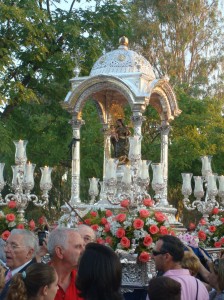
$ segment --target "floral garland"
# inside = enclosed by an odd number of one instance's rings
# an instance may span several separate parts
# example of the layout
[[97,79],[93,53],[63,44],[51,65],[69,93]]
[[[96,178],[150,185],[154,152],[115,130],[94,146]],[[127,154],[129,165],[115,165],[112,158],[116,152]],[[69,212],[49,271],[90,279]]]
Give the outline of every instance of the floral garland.
[[[16,228],[19,229],[30,229],[28,230],[33,231],[36,229],[36,225],[34,221],[35,220],[31,220],[26,224],[25,225],[19,222],[15,211],[16,205],[15,201],[9,201],[6,209],[7,213],[4,213],[1,209],[0,212],[0,236],[3,240],[7,240],[9,236],[11,231]],[[38,219],[38,228],[41,229],[45,224],[46,220],[47,219],[43,216]]]
[[126,199],[121,202],[122,209],[116,216],[111,210],[102,210],[100,209],[91,211],[83,218],[81,223],[91,226],[93,230],[95,230],[97,237],[97,243],[106,244],[110,246],[115,250],[121,249],[130,253],[136,253],[139,261],[146,262],[150,260],[150,253],[160,235],[170,234],[175,235],[174,231],[169,225],[167,218],[162,212],[150,210],[154,203],[154,201],[150,199],[144,199],[143,204],[140,208],[137,208],[134,212],[130,213],[129,206],[130,205],[129,200]]
[[219,248],[224,247],[224,221],[223,212],[218,209],[219,208],[214,208],[212,212],[207,220],[203,218],[200,220],[197,226],[193,223],[190,223],[189,228],[190,232],[183,234],[182,234],[178,236],[184,243],[194,247],[198,247],[207,248],[209,247],[214,248],[212,247]]

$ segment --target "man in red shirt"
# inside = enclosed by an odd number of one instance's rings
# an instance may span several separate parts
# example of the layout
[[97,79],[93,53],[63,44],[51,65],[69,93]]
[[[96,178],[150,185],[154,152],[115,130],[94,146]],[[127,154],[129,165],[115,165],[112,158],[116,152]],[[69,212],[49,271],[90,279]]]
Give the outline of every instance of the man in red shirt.
[[82,238],[78,232],[74,229],[66,228],[56,228],[50,233],[47,246],[48,246],[48,251],[50,255],[51,259],[50,263],[55,269],[58,275],[58,290],[56,295],[55,300],[79,300],[83,299],[78,296],[78,291],[75,285],[76,270],[78,265],[79,258],[82,253],[84,249],[84,242]]

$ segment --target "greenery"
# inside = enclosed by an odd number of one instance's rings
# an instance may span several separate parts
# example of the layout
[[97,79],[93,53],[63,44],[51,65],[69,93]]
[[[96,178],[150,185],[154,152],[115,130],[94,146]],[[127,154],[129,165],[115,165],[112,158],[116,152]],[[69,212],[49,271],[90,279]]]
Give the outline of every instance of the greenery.
[[[221,113],[224,106],[223,81],[223,17],[220,7],[221,1],[215,0],[210,1],[190,0],[121,1],[119,5],[116,0],[96,1],[93,8],[76,8],[73,0],[67,10],[60,8],[57,0],[38,1],[34,0],[0,0],[0,101],[3,106],[0,117],[0,160],[6,162],[5,175],[7,184],[3,191],[3,196],[11,190],[10,181],[12,174],[10,166],[14,164],[14,151],[13,140],[25,139],[29,141],[27,148],[28,159],[36,163],[35,178],[36,183],[34,192],[39,194],[40,166],[48,165],[53,166],[53,187],[50,193],[50,205],[45,212],[49,218],[57,217],[60,213],[60,206],[70,197],[71,155],[69,148],[72,137],[72,130],[69,122],[71,115],[61,108],[61,104],[70,88],[70,80],[73,76],[73,69],[78,66],[81,70],[80,76],[87,76],[96,60],[105,52],[117,48],[119,36],[126,35],[130,41],[130,48],[139,52],[150,61],[158,77],[168,75],[175,92],[182,114],[173,121],[169,139],[169,202],[179,209],[179,215],[186,225],[191,221],[199,220],[200,216],[194,213],[183,215],[181,188],[181,172],[192,172],[198,176],[201,171],[200,155],[213,155],[212,167],[215,173],[222,174],[224,169],[223,155],[224,149],[224,119]],[[81,198],[88,202],[88,177],[102,177],[103,151],[103,134],[94,101],[90,98],[83,109],[83,118],[85,122],[81,129]],[[160,123],[158,115],[149,105],[144,114],[147,118],[142,127],[143,134],[142,157],[156,162],[160,161],[160,136],[156,126]],[[33,217],[39,211],[30,204],[27,213]],[[126,109],[125,122],[129,123],[130,109]],[[69,174],[67,182],[61,179],[65,173]]]

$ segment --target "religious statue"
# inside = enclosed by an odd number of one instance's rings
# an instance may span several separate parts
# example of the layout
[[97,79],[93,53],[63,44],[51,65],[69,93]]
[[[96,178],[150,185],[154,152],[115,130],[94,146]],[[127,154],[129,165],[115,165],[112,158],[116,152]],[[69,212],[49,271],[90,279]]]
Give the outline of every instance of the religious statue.
[[111,126],[110,128],[111,132],[110,131],[111,137],[111,142],[113,146],[114,150],[114,157],[119,159],[120,164],[122,163],[126,163],[128,160],[129,145],[129,141],[128,137],[131,135],[130,131],[126,125],[124,124],[122,119],[118,119],[116,122],[116,126],[112,125]]

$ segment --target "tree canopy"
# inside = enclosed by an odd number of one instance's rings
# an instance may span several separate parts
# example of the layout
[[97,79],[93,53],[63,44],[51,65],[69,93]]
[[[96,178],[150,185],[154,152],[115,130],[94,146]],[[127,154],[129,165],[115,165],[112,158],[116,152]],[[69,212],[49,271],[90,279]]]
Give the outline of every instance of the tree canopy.
[[[71,168],[69,147],[72,137],[71,127],[68,123],[71,117],[60,105],[70,88],[70,80],[74,75],[74,70],[77,66],[81,71],[80,76],[88,75],[94,62],[104,53],[116,48],[120,36],[126,35],[130,42],[130,48],[139,52],[150,61],[158,77],[168,75],[175,91],[182,114],[172,124],[169,148],[169,199],[175,206],[180,198],[181,172],[190,171],[196,174],[200,173],[200,155],[210,154],[214,156],[213,163],[213,170],[221,175],[224,168],[223,161],[224,143],[222,139],[224,131],[224,120],[221,113],[224,106],[223,85],[223,17],[220,8],[220,1],[216,0],[163,0],[143,1],[135,0],[118,2],[114,0],[100,1],[93,1],[94,8],[76,8],[76,1],[71,1],[69,9],[61,9],[57,0],[0,0],[0,100],[4,107],[0,115],[1,160],[7,163],[5,175],[8,180],[11,176],[10,166],[13,162],[14,147],[12,140],[25,139],[29,141],[27,149],[28,158],[39,167],[45,165],[54,165],[53,180],[54,186],[51,195],[51,204],[59,208],[65,199],[69,199],[70,191],[69,183],[62,182],[61,176]],[[94,104],[90,98],[82,113],[86,122],[81,131],[81,191],[83,199],[87,199],[88,177],[100,177],[102,173],[103,153],[99,150],[103,137]],[[159,162],[160,156],[160,136],[157,131],[158,115],[149,106],[145,112],[146,120],[142,128],[144,136],[142,148],[142,158]],[[37,183],[41,174],[37,170],[36,179]]]

